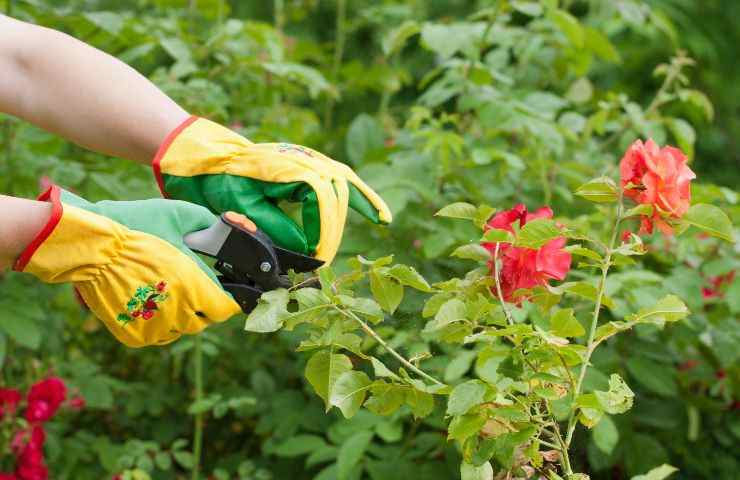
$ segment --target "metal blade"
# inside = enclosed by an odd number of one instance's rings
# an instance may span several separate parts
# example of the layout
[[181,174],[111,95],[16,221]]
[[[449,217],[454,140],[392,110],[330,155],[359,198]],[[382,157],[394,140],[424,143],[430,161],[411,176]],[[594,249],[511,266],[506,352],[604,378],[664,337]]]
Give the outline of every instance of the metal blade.
[[298,253],[294,251],[275,246],[274,249],[277,256],[281,272],[286,273],[291,269],[300,273],[313,271],[324,265],[324,262],[315,258]]

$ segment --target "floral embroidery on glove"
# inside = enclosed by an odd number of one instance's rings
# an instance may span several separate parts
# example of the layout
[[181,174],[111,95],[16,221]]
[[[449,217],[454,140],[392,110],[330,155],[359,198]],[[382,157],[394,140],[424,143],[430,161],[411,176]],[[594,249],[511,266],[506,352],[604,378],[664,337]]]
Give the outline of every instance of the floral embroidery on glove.
[[159,283],[138,287],[134,295],[126,305],[127,313],[119,313],[117,319],[120,322],[125,325],[133,321],[138,318],[143,318],[145,321],[151,319],[159,308],[159,304],[167,299],[168,295],[165,291],[167,283],[161,280]]

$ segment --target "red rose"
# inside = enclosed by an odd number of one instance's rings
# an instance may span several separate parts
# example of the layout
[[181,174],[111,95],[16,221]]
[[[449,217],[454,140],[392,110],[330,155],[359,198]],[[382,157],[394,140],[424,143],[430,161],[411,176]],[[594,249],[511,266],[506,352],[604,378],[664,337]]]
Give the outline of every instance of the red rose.
[[0,418],[3,418],[6,412],[10,414],[14,414],[18,403],[19,403],[22,397],[18,390],[12,389],[0,388]]
[[10,473],[0,473],[0,480],[17,480],[17,478],[14,474]]
[[69,408],[75,411],[79,411],[85,408],[86,404],[86,403],[85,399],[81,396],[80,395],[73,397],[69,402]]
[[11,444],[11,448],[16,452],[17,456],[15,476],[19,480],[47,480],[48,476],[48,471],[44,462],[43,449],[43,445],[45,441],[45,432],[41,426],[36,425],[30,431],[20,432],[16,435]]
[[155,310],[157,309],[157,305],[155,301],[153,300],[146,300],[144,308],[147,310]]
[[691,198],[690,183],[696,176],[688,166],[686,156],[677,148],[668,146],[661,148],[650,139],[644,144],[639,139],[631,145],[620,162],[621,184],[625,196],[640,204],[648,204],[653,206],[654,211],[651,217],[643,216],[640,233],[652,233],[654,223],[664,234],[672,234],[672,229],[664,219],[682,217],[688,210]]
[[156,290],[160,292],[164,290],[166,287],[166,282],[162,281],[156,285]]
[[51,377],[34,384],[31,388],[28,394],[27,400],[28,404],[26,411],[26,419],[30,422],[43,422],[49,420],[57,411],[59,407],[66,398],[66,387],[62,380],[56,377]]
[[151,319],[153,316],[154,312],[150,310],[146,310],[142,313],[142,317],[147,320]]
[[140,316],[142,312],[139,310],[135,310],[137,311],[132,312],[132,314],[131,314],[133,318],[138,318]]
[[[547,285],[550,280],[563,280],[569,271],[571,263],[571,254],[563,249],[567,240],[561,236],[550,241],[538,249],[515,247],[507,242],[500,242],[498,252],[502,265],[499,273],[500,277],[499,281],[504,300],[509,301],[520,301],[519,295],[515,299],[514,292],[520,289],[529,289],[539,285]],[[499,212],[489,220],[485,230],[498,229],[514,232],[512,225],[517,221],[522,228],[527,222],[540,218],[553,218],[553,211],[548,207],[544,207],[530,214],[523,204],[519,204],[510,210]],[[496,251],[497,242],[484,242],[483,246],[493,255]],[[494,272],[494,258],[489,263],[489,268]],[[494,286],[491,291],[497,293]]]

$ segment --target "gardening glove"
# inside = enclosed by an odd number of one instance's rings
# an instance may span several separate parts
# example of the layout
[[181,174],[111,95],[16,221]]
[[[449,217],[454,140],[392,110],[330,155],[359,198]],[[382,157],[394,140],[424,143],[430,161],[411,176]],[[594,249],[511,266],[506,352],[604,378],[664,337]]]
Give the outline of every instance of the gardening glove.
[[52,185],[39,199],[53,203],[51,218],[48,223],[20,256],[13,269],[30,273],[47,283],[72,282],[88,306],[118,340],[131,347],[170,343],[184,334],[196,334],[210,324],[224,321],[242,310],[221,287],[213,272],[184,244],[183,235],[207,228],[219,219],[205,208],[184,202],[159,199],[127,202],[104,201],[94,204]]
[[[334,258],[339,247],[349,206],[375,223],[390,223],[392,214],[384,201],[347,166],[306,147],[283,143],[255,144],[227,128],[202,118],[191,117],[171,133],[161,146],[153,161],[153,169],[162,193],[166,197],[184,200],[205,206],[215,213],[230,211],[245,213],[279,246],[308,255],[314,255],[328,264]],[[280,200],[302,203],[302,229],[277,206]]]

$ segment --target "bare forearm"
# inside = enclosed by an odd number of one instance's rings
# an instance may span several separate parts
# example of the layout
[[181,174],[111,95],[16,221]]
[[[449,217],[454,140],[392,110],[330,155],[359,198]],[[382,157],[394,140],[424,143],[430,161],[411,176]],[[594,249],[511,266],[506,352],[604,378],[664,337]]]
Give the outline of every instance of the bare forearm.
[[39,202],[0,195],[0,272],[4,271],[14,263],[17,258],[48,222],[51,212],[51,204],[46,202]]
[[188,117],[187,113],[144,77],[130,67],[113,57],[60,32],[17,21],[0,14],[0,110],[22,118],[40,127],[58,134],[84,147],[101,153],[149,163],[166,135]]

